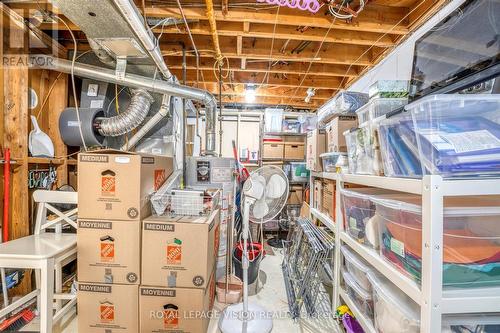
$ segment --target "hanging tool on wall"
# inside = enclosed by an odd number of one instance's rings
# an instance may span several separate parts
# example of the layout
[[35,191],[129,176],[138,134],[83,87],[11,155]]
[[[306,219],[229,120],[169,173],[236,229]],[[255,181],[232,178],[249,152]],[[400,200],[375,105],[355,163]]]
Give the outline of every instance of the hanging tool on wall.
[[57,180],[57,171],[54,166],[50,165],[48,169],[40,169],[36,168],[29,171],[28,174],[28,189],[43,189],[50,190],[54,184]]

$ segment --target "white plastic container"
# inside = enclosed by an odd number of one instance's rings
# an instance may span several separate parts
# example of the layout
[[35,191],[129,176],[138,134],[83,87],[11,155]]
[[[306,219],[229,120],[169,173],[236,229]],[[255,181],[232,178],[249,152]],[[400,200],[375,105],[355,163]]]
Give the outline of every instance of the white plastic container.
[[393,116],[381,121],[378,132],[385,175],[399,177],[420,178],[424,175],[440,175],[445,178],[458,177],[499,177],[500,170],[500,95],[477,94],[477,95],[452,94],[448,95],[435,95],[425,97],[405,106],[405,112]]
[[[466,288],[500,286],[500,260],[497,255],[500,251],[500,197],[470,197],[444,198],[443,229],[443,287]],[[421,198],[407,196],[396,200],[377,198],[371,198],[375,204],[380,236],[380,255],[419,284],[421,280],[422,256],[422,215]]]
[[342,254],[345,260],[345,266],[348,272],[360,287],[369,292],[373,290],[370,282],[368,279],[367,274],[372,271],[369,265],[361,258],[350,250],[349,250],[347,246],[342,246],[341,249]]
[[367,277],[370,281],[373,289],[373,303],[374,321],[375,327],[378,332],[389,333],[420,333],[420,310],[418,305],[398,288],[387,279],[379,275],[370,272]]
[[356,113],[358,117],[358,124],[361,125],[369,121],[373,120],[390,112],[404,106],[408,103],[408,98],[374,98],[368,103],[357,110]]
[[327,153],[324,153],[319,156],[322,160],[323,167],[323,171],[328,172],[336,172],[336,164],[340,156],[347,156],[347,153],[339,152],[331,152]]
[[373,320],[373,298],[372,294],[364,289],[358,285],[356,281],[351,274],[344,270],[342,270],[342,275],[346,290],[347,295],[352,299],[364,316]]
[[268,133],[278,133],[282,131],[283,111],[283,109],[267,108],[265,110],[265,132]]

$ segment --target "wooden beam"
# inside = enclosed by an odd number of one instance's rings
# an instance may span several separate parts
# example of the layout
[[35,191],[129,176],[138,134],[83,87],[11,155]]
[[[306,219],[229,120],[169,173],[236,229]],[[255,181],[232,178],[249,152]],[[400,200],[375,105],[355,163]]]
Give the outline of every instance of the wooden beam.
[[[221,37],[221,50],[223,55],[229,58],[241,59],[243,55],[247,60],[252,59],[294,62],[294,61],[333,64],[350,65],[354,63],[355,66],[371,66],[373,63],[370,58],[370,54],[366,52],[367,47],[355,45],[335,44],[324,44],[317,54],[317,47],[319,47],[320,42],[315,42],[310,45],[300,53],[291,54],[291,49],[283,55],[279,50],[286,41],[284,40],[275,40],[273,44],[274,49],[270,58],[270,52],[272,41],[268,39],[243,38],[242,50],[242,54],[238,55],[234,48],[237,40],[233,37]],[[195,42],[199,51],[201,56],[205,57],[214,55],[211,47],[210,40],[206,38],[198,38],[201,36],[195,36]],[[180,46],[160,43],[160,47],[164,56],[181,55],[182,53]],[[186,35],[171,35],[170,42],[184,41],[186,45],[190,45]],[[194,56],[193,52],[188,52],[188,56]]]
[[[323,14],[327,11],[323,10],[315,14],[303,11],[281,7],[276,21],[276,9],[270,9],[248,10],[233,8],[225,17],[220,10],[215,10],[216,18],[218,22],[228,21],[229,22],[244,22],[274,24],[284,25],[301,26],[306,25],[310,27],[327,28],[331,28],[333,19],[331,16]],[[403,35],[408,33],[406,26],[406,20],[399,24],[397,23],[408,13],[406,8],[371,5],[364,10],[360,16],[351,22],[347,22],[343,20],[335,20],[332,27],[336,29],[360,31],[384,33],[391,30],[393,34]],[[180,17],[179,9],[176,7],[147,7],[145,15],[153,17]],[[184,12],[187,19],[202,20],[206,19],[204,8],[184,7]]]
[[[359,45],[385,47],[393,46],[394,44],[391,34],[385,35],[378,33],[353,31],[337,29],[331,29],[329,33],[327,28],[310,28],[302,32],[297,30],[297,27],[286,25],[278,25],[275,29],[273,24],[258,24],[256,23],[251,25],[247,22],[218,22],[217,28],[219,36],[234,37],[242,36],[255,38],[280,39],[286,39],[302,41],[315,41],[329,43],[338,43],[352,45]],[[190,23],[190,30],[193,35],[210,36],[210,30],[208,21],[202,21]],[[187,33],[187,30],[182,26],[169,26],[162,28],[155,28],[154,31],[157,35],[161,33],[167,34]],[[63,31],[68,29],[63,23],[46,23],[41,25],[42,30],[58,30]],[[68,25],[72,30],[79,31],[79,27],[73,24]]]
[[418,0],[413,6],[413,8],[417,7],[415,10],[409,13],[409,28],[413,31],[415,30],[425,22],[431,17],[436,14],[443,5],[449,1],[443,0]]
[[[289,97],[293,99],[304,100],[307,95],[307,88],[285,87],[274,87],[270,86],[264,87],[265,86],[256,88],[255,95],[261,97]],[[245,96],[245,88],[244,84],[233,83],[235,84],[224,83],[222,93],[225,96],[238,96],[242,97]],[[331,98],[332,96],[337,90],[333,89],[330,90],[322,89],[317,91],[314,97],[315,100],[321,100],[325,101]],[[208,91],[216,95],[218,94],[218,84],[214,83],[207,83],[206,87]]]
[[[229,63],[229,68],[234,71],[248,72],[252,73],[261,72],[279,73],[300,75],[306,73],[309,66],[309,64],[305,62],[300,62],[278,63],[269,67],[269,62],[264,60],[256,62],[251,60],[247,62],[245,59],[246,68],[240,68],[240,59],[228,59]],[[348,72],[349,66],[345,65],[333,65],[327,64],[313,63],[308,73],[313,76],[340,77],[348,76],[351,77],[358,77],[358,72],[352,67]],[[168,67],[172,69],[182,69],[182,58],[175,56],[165,57]],[[212,70],[214,61],[214,58],[202,57],[200,59],[200,69],[205,70]],[[195,58],[189,57],[187,60],[187,68],[192,70],[196,69],[196,63]]]
[[[302,82],[302,75],[293,75],[269,74],[269,78],[265,77],[265,73],[234,72],[231,76],[232,77],[227,79],[223,82],[228,82],[232,81],[236,83],[241,83],[246,84],[251,83],[260,85],[263,82],[265,86],[299,87],[299,86],[307,88],[311,87],[319,89],[338,89],[341,81],[340,78],[330,78],[309,76]],[[202,71],[205,82],[218,82],[213,71]],[[192,83],[196,82],[197,77],[195,70],[187,70],[187,82]],[[172,73],[179,77],[182,75],[182,71],[177,69],[172,69]]]
[[255,101],[249,104],[245,97],[237,96],[233,96],[229,97],[225,96],[221,99],[224,104],[228,104],[232,103],[237,104],[246,104],[278,106],[278,105],[285,106],[292,106],[297,108],[312,109],[317,109],[322,103],[321,101],[317,102],[305,103],[303,100],[301,101],[290,99],[287,97],[256,97]]

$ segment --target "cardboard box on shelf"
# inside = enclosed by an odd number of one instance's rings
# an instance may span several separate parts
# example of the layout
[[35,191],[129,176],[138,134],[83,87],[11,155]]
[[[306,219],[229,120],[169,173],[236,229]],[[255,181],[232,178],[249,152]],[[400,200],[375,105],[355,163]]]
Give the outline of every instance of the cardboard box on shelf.
[[142,224],[142,247],[142,269],[141,280],[142,285],[166,287],[206,288],[210,276],[214,268],[219,247],[219,231],[220,215],[219,210],[215,210],[210,216],[193,217],[187,216],[182,217],[154,216],[145,219]]
[[323,182],[322,187],[323,192],[322,201],[322,212],[326,214],[331,218],[334,219],[335,215],[335,182],[331,180],[326,180],[326,178]]
[[284,155],[284,146],[282,142],[264,142],[263,145],[263,153],[262,157],[264,158],[283,159]]
[[79,192],[78,201],[79,217],[86,219],[129,220],[139,220],[149,215],[151,210],[148,196],[160,187],[173,171],[173,158],[111,150],[101,150],[96,152],[80,153],[78,157],[78,184]]
[[215,297],[215,281],[214,274],[212,274],[206,289],[186,288],[165,288],[142,286],[139,289],[140,317],[140,332],[145,333],[168,332],[190,332],[195,333],[207,332],[211,316],[210,311],[212,310]]
[[326,152],[326,135],[324,130],[315,129],[315,130],[308,132],[307,136],[306,161],[308,170],[320,172],[322,171],[322,162],[320,156],[322,153]]
[[357,120],[356,116],[344,116],[346,115],[337,117],[330,122],[326,129],[327,133],[327,148],[328,152],[347,152],[347,148],[345,138],[343,134],[346,131],[352,128],[357,126]]
[[319,210],[321,210],[322,206],[322,203],[321,205],[323,195],[322,192],[322,188],[323,184],[321,179],[315,179],[313,184],[314,184],[313,206],[312,208]]
[[78,309],[78,332],[90,333],[119,332],[139,332],[139,308],[138,285],[103,284],[89,283],[78,283],[77,305]]
[[127,284],[140,284],[140,265],[141,221],[88,220],[79,218],[78,222],[77,239],[78,261],[78,280],[82,282],[108,283]]
[[285,142],[284,147],[284,157],[285,159],[294,160],[304,160],[305,158],[305,147],[304,143],[298,142]]
[[287,204],[301,205],[303,201],[303,193],[302,186],[298,185],[300,186],[291,186],[289,190],[289,196],[287,202]]

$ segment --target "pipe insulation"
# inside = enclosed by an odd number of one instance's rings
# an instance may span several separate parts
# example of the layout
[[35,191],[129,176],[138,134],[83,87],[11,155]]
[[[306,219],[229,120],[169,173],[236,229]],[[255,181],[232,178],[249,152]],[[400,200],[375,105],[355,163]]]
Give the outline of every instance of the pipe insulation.
[[71,61],[45,55],[31,56],[30,62],[35,68],[53,70],[70,74],[73,68],[74,75],[87,78],[121,85],[134,88],[141,88],[154,93],[164,94],[199,101],[205,105],[206,111],[206,133],[205,138],[207,155],[215,155],[216,145],[216,135],[217,103],[213,95],[207,91],[200,89],[161,80],[128,73],[122,77],[117,77],[115,71],[101,67],[84,64],[76,62],[73,65]]
[[141,89],[132,90],[131,102],[125,111],[113,117],[105,118],[98,118],[97,121],[100,122],[98,130],[100,135],[114,137],[123,135],[133,130],[143,122],[147,115],[154,100],[152,96],[145,90]]

